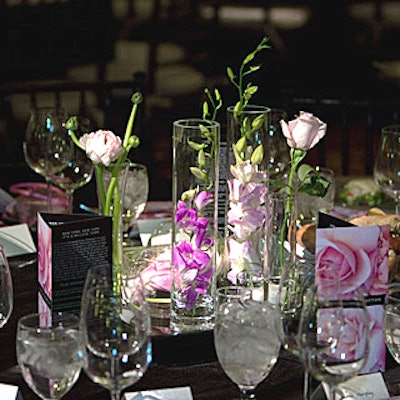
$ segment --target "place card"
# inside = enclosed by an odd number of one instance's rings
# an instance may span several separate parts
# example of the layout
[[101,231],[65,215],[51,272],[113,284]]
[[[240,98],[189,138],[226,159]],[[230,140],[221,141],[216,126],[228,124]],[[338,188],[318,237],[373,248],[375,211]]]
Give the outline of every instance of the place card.
[[178,388],[157,389],[145,391],[135,392],[129,393],[125,393],[123,400],[169,400],[193,400],[193,399],[190,387],[176,387]]
[[39,312],[60,311],[66,311],[79,314],[82,291],[88,269],[93,265],[110,266],[112,262],[112,217],[89,214],[66,214],[38,213],[38,269],[39,291]]
[[20,392],[18,387],[13,385],[0,383],[0,399],[3,400],[23,400],[23,398],[21,392]]
[[340,285],[349,292],[357,288],[361,289],[365,294],[370,323],[370,350],[366,365],[361,373],[371,373],[385,370],[386,358],[386,346],[383,326],[384,316],[384,301],[388,286],[388,278],[389,268],[388,261],[390,230],[390,225],[376,226],[356,226],[344,221],[326,214],[320,213],[318,226],[316,234],[316,258],[315,263],[317,269],[320,258],[332,260],[338,264]]
[[[339,398],[348,398],[352,400],[380,400],[389,399],[390,396],[381,373],[373,373],[354,377],[342,383],[337,386],[337,391],[342,396]],[[327,396],[329,393],[329,388],[327,384],[323,383],[322,385]]]
[[36,252],[36,247],[29,229],[28,225],[26,223],[9,226],[5,226],[0,228],[0,244],[3,248],[7,257],[11,257],[19,255],[34,253]]

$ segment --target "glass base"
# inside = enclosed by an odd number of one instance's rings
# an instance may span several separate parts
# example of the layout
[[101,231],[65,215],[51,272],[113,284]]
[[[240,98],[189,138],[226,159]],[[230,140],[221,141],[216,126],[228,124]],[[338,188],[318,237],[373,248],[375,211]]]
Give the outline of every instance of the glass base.
[[173,293],[171,297],[170,324],[170,329],[172,334],[184,333],[196,331],[212,330],[214,326],[215,315],[214,302],[211,296],[207,295],[199,297],[195,306],[190,310],[186,308],[184,303],[179,300],[179,294],[175,294]]

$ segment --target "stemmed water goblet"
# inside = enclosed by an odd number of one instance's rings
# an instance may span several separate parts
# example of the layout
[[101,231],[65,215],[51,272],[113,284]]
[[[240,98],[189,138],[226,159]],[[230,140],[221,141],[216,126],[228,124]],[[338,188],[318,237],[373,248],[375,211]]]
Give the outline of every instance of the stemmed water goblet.
[[71,389],[79,377],[82,365],[82,345],[79,327],[79,319],[76,315],[65,313],[60,313],[46,314],[30,314],[20,318],[17,325],[16,348],[18,363],[25,381],[35,394],[44,400],[59,400]]
[[251,289],[241,286],[230,286],[217,289],[217,305],[214,332],[214,340],[217,356],[220,364],[227,375],[240,389],[240,398],[244,400],[255,399],[255,387],[267,377],[278,359],[280,349],[279,332],[279,320],[277,311],[268,301],[258,301],[252,299]]
[[3,248],[0,245],[0,329],[6,324],[10,317],[12,312],[13,306],[13,289],[12,278],[11,273],[6,255]]
[[120,400],[121,391],[137,382],[144,374],[151,359],[150,328],[150,318],[143,287],[140,277],[136,274],[125,276],[120,280],[106,267],[99,267],[89,270],[82,295],[81,324],[83,333],[84,353],[84,369],[89,378],[109,391],[112,400]]
[[317,286],[308,289],[301,316],[298,335],[299,345],[303,347],[304,355],[303,359],[306,369],[318,380],[327,384],[329,388],[329,400],[337,399],[336,395],[340,393],[336,386],[361,373],[366,364],[369,351],[369,318],[363,293],[359,288],[347,293],[338,292],[334,290],[330,290],[325,286]]
[[[72,154],[64,168],[54,173],[51,178],[53,183],[66,191],[69,201],[68,208],[68,212],[73,212],[73,207],[74,191],[87,184],[91,180],[94,170],[94,165],[90,159],[83,150],[76,145],[74,145],[72,149]],[[78,124],[78,128],[74,132],[78,139],[82,134],[92,132],[90,120],[88,118],[77,116],[76,120]]]
[[[392,283],[389,287],[385,297],[384,312],[384,328],[386,345],[391,355],[396,362],[400,364],[400,283]],[[390,385],[392,389],[399,390],[400,383],[397,382]]]
[[390,125],[382,128],[381,135],[375,161],[373,173],[375,181],[378,186],[385,194],[394,199],[395,203],[395,211],[398,215],[400,211],[399,203],[400,201],[400,125]]
[[48,188],[49,209],[51,210],[51,194],[50,187],[53,175],[63,169],[68,163],[71,157],[74,145],[72,141],[68,136],[67,130],[64,126],[67,116],[65,110],[57,108],[44,107],[46,108],[36,108],[31,111],[26,130],[23,145],[23,152],[25,160],[31,169],[45,178]]

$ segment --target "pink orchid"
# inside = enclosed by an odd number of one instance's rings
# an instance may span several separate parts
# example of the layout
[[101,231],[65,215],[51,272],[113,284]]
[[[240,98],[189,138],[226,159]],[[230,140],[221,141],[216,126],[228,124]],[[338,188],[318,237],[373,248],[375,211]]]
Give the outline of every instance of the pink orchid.
[[265,172],[259,170],[259,166],[257,164],[253,164],[250,160],[248,160],[236,165],[231,165],[230,169],[233,176],[237,179],[244,185],[248,184],[249,182],[260,183],[265,182],[267,178]]

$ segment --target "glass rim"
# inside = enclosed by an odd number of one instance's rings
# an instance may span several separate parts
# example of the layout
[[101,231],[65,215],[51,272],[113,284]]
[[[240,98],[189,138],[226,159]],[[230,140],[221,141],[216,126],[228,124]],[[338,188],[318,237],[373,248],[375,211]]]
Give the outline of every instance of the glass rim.
[[390,124],[392,125],[387,125],[382,127],[381,131],[384,135],[384,133],[389,133],[396,134],[400,135],[400,124]]
[[[272,113],[272,108],[266,106],[253,104],[249,104],[245,106],[242,112],[246,112],[248,114],[259,114],[260,112],[267,113],[269,112]],[[227,107],[227,111],[230,113],[233,113],[235,108],[236,107],[232,105]]]
[[217,121],[211,121],[205,120],[201,118],[197,118],[193,117],[194,118],[184,118],[176,120],[173,122],[173,126],[179,127],[187,129],[198,129],[199,124],[202,124],[210,128],[216,128],[220,127],[220,123]]
[[[39,328],[43,330],[51,330],[61,326],[64,327],[75,327],[79,329],[80,322],[80,318],[75,314],[68,312],[57,311],[48,313],[44,312],[40,312],[27,314],[19,318],[18,322],[18,326],[26,330],[36,330]],[[57,324],[55,325],[46,323],[52,321],[55,317]],[[43,322],[43,326],[41,323],[42,319],[47,322]]]

